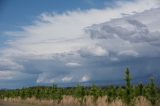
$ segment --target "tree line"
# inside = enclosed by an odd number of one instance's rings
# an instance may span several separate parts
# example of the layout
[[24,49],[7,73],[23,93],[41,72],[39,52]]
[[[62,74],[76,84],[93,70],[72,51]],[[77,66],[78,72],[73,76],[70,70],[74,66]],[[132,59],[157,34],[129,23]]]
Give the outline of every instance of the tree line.
[[158,86],[155,83],[154,79],[152,77],[149,81],[148,84],[144,85],[141,83],[138,84],[133,86],[132,84],[131,86],[131,80],[132,80],[129,69],[127,68],[125,71],[125,79],[124,77],[125,82],[125,86],[115,86],[99,87],[95,85],[93,85],[90,87],[86,87],[79,84],[75,87],[66,88],[58,87],[54,84],[51,86],[39,86],[24,88],[20,89],[8,90],[0,90],[0,99],[9,98],[15,98],[19,97],[23,99],[31,98],[34,97],[41,100],[43,99],[52,100],[57,100],[59,103],[62,100],[64,95],[68,96],[72,96],[76,98],[81,103],[85,102],[85,96],[92,96],[93,98],[93,102],[96,102],[99,97],[107,96],[106,102],[110,102],[110,103],[118,99],[122,100],[126,105],[130,105],[135,103],[134,102],[137,98],[142,97],[143,97],[150,101],[152,105],[157,105],[160,101],[160,90]]

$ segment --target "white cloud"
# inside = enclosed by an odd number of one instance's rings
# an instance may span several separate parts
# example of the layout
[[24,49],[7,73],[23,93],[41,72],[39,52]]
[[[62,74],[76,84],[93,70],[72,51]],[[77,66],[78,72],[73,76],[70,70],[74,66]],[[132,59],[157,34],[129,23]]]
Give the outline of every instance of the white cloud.
[[3,81],[7,80],[11,81],[15,81],[18,80],[16,81],[20,80],[18,81],[26,80],[27,78],[27,80],[33,76],[35,75],[29,75],[28,73],[24,73],[19,71],[14,70],[16,71],[12,70],[0,70],[0,80],[4,80]]
[[81,64],[73,62],[68,62],[70,63],[66,63],[66,66],[73,67],[77,67],[81,66]]
[[90,77],[88,75],[85,75],[81,78],[80,82],[86,82],[90,80]]
[[13,79],[16,75],[16,72],[12,71],[8,71],[4,70],[6,71],[0,71],[0,80],[9,80]]
[[67,76],[61,79],[63,80],[61,81],[66,82],[70,82],[72,79],[72,77],[69,77]]
[[49,78],[49,75],[44,73],[40,74],[36,81],[38,83],[55,83],[55,79],[53,78]]
[[130,14],[134,14],[131,12],[141,12],[152,8],[156,8],[157,6],[156,0],[138,0],[135,2],[126,2],[128,3],[122,2],[118,2],[118,6],[114,8],[96,9],[92,9],[84,11],[79,10],[75,11],[69,11],[63,14],[52,14],[48,13],[48,14],[45,13],[40,16],[40,20],[36,21],[35,24],[28,26],[23,27],[24,30],[21,32],[10,32],[11,36],[12,34],[22,36],[21,38],[17,38],[17,40],[9,41],[8,43],[10,44],[12,51],[10,52],[19,51],[23,53],[23,54],[50,55],[48,54],[58,53],[62,53],[67,52],[76,51],[92,42],[84,35],[83,29],[93,24],[96,24],[108,21],[114,18],[118,18],[122,17],[122,13]]
[[15,61],[7,58],[1,58],[0,61],[0,71],[3,70],[13,70],[11,71],[23,70],[24,67],[22,65],[18,64],[15,62],[13,62]]
[[123,55],[132,56],[136,56],[134,57],[138,56],[138,53],[136,51],[132,50],[125,50],[127,51],[122,51],[117,54],[119,55]]
[[106,50],[100,46],[95,45],[93,44],[94,45],[90,45],[86,47],[85,47],[82,49],[80,51],[82,55],[87,55],[100,56],[108,56],[108,54],[109,54],[107,50]]

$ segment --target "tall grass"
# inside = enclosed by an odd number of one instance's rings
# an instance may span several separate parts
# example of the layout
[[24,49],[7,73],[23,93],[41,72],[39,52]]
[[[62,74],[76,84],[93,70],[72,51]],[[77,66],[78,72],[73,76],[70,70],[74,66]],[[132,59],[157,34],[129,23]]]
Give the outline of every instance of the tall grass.
[[[93,102],[93,100],[92,96],[85,96],[85,102],[84,100],[81,104],[78,99],[77,99],[72,96],[64,96],[62,100],[59,103],[55,100],[41,100],[34,98],[30,98],[23,100],[25,99],[17,98],[7,98],[2,101],[0,101],[0,105],[1,106],[5,106],[5,105],[9,106],[12,106],[13,103],[13,106],[19,106],[23,105],[28,106],[126,106],[126,105],[122,100],[118,99],[117,99],[112,102],[108,102],[106,101],[107,97],[108,96],[98,97],[97,101]],[[145,98],[140,96],[141,97],[137,97],[135,101],[134,106],[152,106],[151,102],[149,101]],[[1,105],[3,103],[4,105]],[[129,106],[131,106],[130,104]],[[158,104],[157,106],[159,106]],[[8,104],[10,105],[7,105]]]

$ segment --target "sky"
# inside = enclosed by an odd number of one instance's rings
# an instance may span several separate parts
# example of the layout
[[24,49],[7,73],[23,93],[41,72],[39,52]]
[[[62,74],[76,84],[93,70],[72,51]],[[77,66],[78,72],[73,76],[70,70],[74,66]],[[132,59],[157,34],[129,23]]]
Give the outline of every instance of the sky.
[[158,82],[160,79],[160,69],[159,65],[160,61],[160,21],[159,23],[160,15],[160,4],[159,0],[0,0],[0,88],[18,88],[39,85],[50,85],[54,83],[58,84],[60,86],[70,86],[74,83],[82,83],[86,84],[91,83],[102,84],[122,84],[125,68],[129,68],[132,75],[132,79],[134,83],[141,81],[145,83],[150,77],[154,77]]

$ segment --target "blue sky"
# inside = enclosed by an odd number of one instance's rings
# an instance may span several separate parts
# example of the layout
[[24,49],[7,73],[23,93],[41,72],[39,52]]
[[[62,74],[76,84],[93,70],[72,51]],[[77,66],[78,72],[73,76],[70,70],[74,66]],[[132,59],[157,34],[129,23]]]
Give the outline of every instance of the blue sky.
[[51,12],[62,13],[68,11],[72,11],[77,9],[86,10],[84,9],[97,8],[103,8],[107,5],[108,6],[112,6],[116,0],[78,0],[70,0],[69,2],[65,0],[27,0],[13,0],[15,1],[9,0],[2,0],[1,3],[1,17],[0,15],[1,30],[10,29],[17,29],[18,26],[22,25],[26,25],[31,24],[32,20],[36,19],[36,17],[40,14],[44,12]]
[[82,0],[13,0],[2,0],[0,3],[0,50],[0,88],[14,88],[37,85],[48,85],[55,83],[67,86],[72,83],[86,83],[88,82],[103,83],[107,82],[109,84],[120,83],[123,79],[124,68],[129,67],[133,76],[133,80],[141,79],[144,83],[149,77],[153,76],[157,79],[160,75],[159,65],[160,59],[160,47],[159,49],[160,41],[160,27],[159,20],[160,4],[158,0]]

